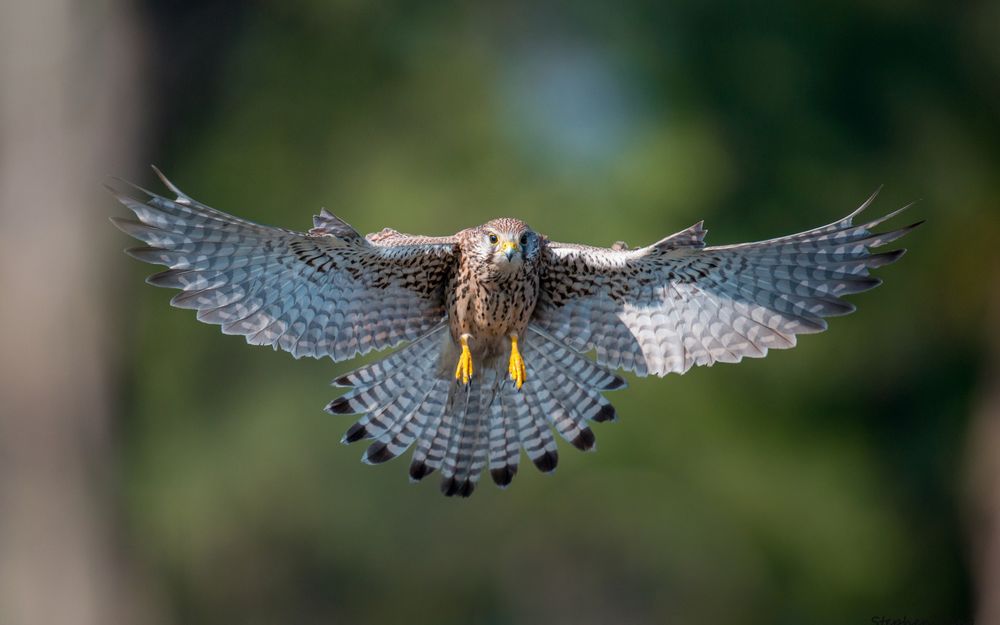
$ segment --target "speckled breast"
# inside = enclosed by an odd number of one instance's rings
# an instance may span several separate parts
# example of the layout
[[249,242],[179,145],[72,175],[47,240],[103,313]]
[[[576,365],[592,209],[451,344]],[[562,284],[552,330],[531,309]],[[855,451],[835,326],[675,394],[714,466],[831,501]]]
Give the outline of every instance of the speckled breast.
[[477,280],[474,276],[464,275],[460,272],[456,275],[453,288],[449,290],[448,310],[452,335],[456,342],[461,334],[472,334],[474,343],[482,347],[492,344],[498,339],[506,337],[512,333],[522,333],[531,317],[538,298],[539,280],[536,272],[523,270],[517,273],[487,281]]

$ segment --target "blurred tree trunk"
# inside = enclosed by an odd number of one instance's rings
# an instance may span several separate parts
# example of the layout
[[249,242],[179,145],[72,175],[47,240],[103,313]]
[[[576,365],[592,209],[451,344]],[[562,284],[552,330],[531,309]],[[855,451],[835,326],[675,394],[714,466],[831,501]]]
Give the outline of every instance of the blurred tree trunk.
[[992,277],[993,283],[986,286],[992,296],[985,331],[983,350],[987,358],[980,396],[977,401],[969,439],[970,474],[968,498],[971,512],[971,558],[978,596],[976,622],[985,624],[1000,623],[1000,266],[996,266],[992,272],[983,272]]
[[110,172],[126,172],[121,163],[136,160],[139,40],[131,7],[122,1],[16,0],[0,3],[0,283],[3,342],[0,352],[0,623],[7,625],[106,625],[151,621],[141,598],[149,596],[128,560],[118,496],[110,412],[111,398],[108,251],[113,245],[107,220],[112,204],[99,185]]

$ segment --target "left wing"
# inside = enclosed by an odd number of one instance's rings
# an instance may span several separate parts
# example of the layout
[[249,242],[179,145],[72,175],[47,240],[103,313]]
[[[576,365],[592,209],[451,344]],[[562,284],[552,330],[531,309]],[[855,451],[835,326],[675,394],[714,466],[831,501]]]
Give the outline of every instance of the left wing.
[[628,250],[619,244],[613,249],[550,242],[544,250],[540,297],[532,324],[582,352],[594,349],[598,363],[635,372],[639,375],[683,373],[695,365],[740,361],[744,357],[763,357],[769,349],[793,348],[798,334],[825,331],[827,317],[848,314],[856,308],[841,297],[873,288],[882,282],[869,275],[869,269],[891,264],[904,254],[905,249],[873,254],[870,250],[894,241],[923,222],[879,235],[870,230],[907,208],[862,225],[853,225],[853,219],[874,200],[874,194],[856,212],[830,225],[769,241],[705,248],[702,223],[643,248]]
[[249,344],[273,345],[296,356],[330,357],[337,361],[418,338],[445,317],[444,285],[454,260],[455,238],[412,237],[398,233],[391,237],[364,238],[350,226],[324,210],[314,218],[314,228],[306,233],[261,225],[215,210],[190,198],[161,176],[164,183],[177,197],[174,201],[140,189],[147,197],[144,202],[111,190],[139,219],[111,218],[117,227],[148,245],[126,251],[138,260],[170,267],[146,279],[152,285],[182,289],[171,301],[172,306],[197,310],[199,321],[221,325],[223,333],[244,335]]

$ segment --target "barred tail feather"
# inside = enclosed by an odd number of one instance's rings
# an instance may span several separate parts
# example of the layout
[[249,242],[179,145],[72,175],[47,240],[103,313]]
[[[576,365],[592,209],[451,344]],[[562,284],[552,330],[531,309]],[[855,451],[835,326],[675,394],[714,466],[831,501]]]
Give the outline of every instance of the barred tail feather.
[[332,414],[364,414],[361,418],[349,428],[341,442],[349,443],[366,438],[382,439],[398,425],[403,424],[418,410],[430,389],[434,379],[433,375],[414,376],[413,372],[429,366],[435,370],[437,365],[437,352],[441,338],[447,330],[447,326],[441,325],[402,350],[383,360],[364,367],[335,380],[334,385],[353,386],[352,390],[328,404],[325,409]]
[[487,420],[492,413],[491,405],[495,398],[495,391],[498,381],[497,371],[484,368],[477,379],[466,385],[460,387],[456,386],[452,394],[453,413],[456,417],[456,426],[451,429],[447,451],[442,469],[441,491],[447,496],[457,495],[468,498],[475,488],[485,463],[487,443]]
[[324,410],[332,414],[359,414],[363,415],[345,432],[342,443],[351,443],[364,439],[375,439],[361,459],[367,463],[375,464],[387,461],[406,450],[427,421],[432,419],[434,405],[438,352],[442,339],[447,333],[447,325],[441,324],[413,343],[384,359],[353,371],[335,380],[333,385],[352,387],[350,391],[329,403]]
[[522,447],[533,464],[543,472],[552,472],[558,464],[558,451],[552,429],[580,450],[593,450],[596,440],[588,422],[616,420],[614,408],[601,392],[622,388],[625,381],[542,331],[530,327],[519,343],[527,366],[527,380],[520,390],[508,379],[504,356],[480,363],[469,385],[459,384],[447,375],[452,352],[447,326],[443,324],[393,355],[338,378],[334,384],[353,388],[326,407],[333,414],[363,414],[344,434],[344,443],[372,439],[361,460],[374,465],[397,457],[415,444],[409,471],[411,480],[418,481],[437,470],[442,474],[441,489],[446,496],[471,496],[487,464],[493,481],[505,489],[517,474]]
[[438,435],[439,428],[445,422],[448,389],[450,384],[448,380],[435,380],[434,386],[428,396],[418,409],[416,422],[419,426],[414,429],[410,438],[404,443],[408,446],[416,441],[416,448],[413,454],[409,471],[411,481],[418,481],[435,470],[439,464],[428,461],[428,455],[435,440]]
[[[555,441],[551,433],[547,417],[537,395],[533,393],[531,397],[525,400],[527,411],[520,419],[518,423],[518,436],[525,452],[538,469],[544,473],[549,473],[555,470],[558,464],[558,453]],[[531,367],[529,366],[527,375],[531,376]]]
[[501,488],[507,488],[517,473],[520,456],[520,441],[517,435],[516,422],[517,417],[516,412],[518,405],[516,400],[502,393],[491,407],[491,421],[489,441],[489,466],[491,477],[496,485]]

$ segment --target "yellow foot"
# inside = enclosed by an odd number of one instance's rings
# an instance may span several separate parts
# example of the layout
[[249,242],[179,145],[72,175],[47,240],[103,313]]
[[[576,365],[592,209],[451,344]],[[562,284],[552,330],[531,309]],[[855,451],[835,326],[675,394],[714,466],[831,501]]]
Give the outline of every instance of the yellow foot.
[[509,363],[509,373],[510,377],[515,383],[517,389],[521,388],[526,378],[526,365],[518,350],[518,338],[517,334],[511,334],[511,353]]
[[455,373],[455,378],[464,384],[468,384],[473,374],[474,370],[472,359],[468,344],[468,340],[472,335],[464,334],[460,336],[462,351]]

